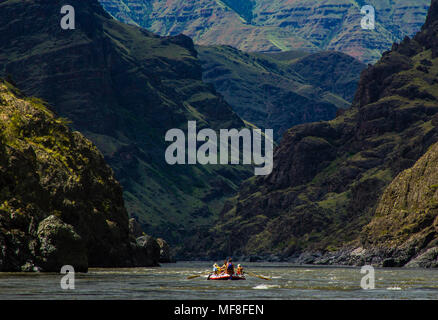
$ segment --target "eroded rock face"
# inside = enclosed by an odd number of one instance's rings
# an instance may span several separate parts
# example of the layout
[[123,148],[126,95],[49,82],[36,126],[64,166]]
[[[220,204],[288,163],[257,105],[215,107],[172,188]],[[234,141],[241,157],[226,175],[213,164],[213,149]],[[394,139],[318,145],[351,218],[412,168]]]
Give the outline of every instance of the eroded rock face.
[[136,239],[136,244],[132,247],[134,247],[134,253],[135,251],[134,260],[135,261],[134,265],[138,266],[142,266],[146,265],[151,266],[158,266],[160,258],[160,247],[156,239],[148,235],[144,235]]
[[129,218],[129,232],[136,238],[137,238],[143,235],[143,231],[140,224],[138,222],[135,218],[131,218],[130,220]]
[[[438,144],[434,144],[426,154],[417,161],[415,165],[399,174],[385,190],[378,204],[375,216],[362,234],[362,242],[365,248],[371,248],[387,251],[392,248],[399,248],[407,253],[405,258],[399,262],[403,265],[407,263],[412,266],[436,263],[436,248],[438,244]],[[386,258],[397,259],[401,255],[393,253]]]
[[39,260],[38,264],[45,270],[60,270],[63,265],[75,265],[75,271],[84,272],[88,270],[88,259],[85,245],[81,238],[74,230],[73,226],[65,223],[53,214],[45,219],[39,224],[37,233],[39,245]]
[[44,101],[34,98],[28,98],[7,82],[0,81],[0,271],[38,270],[59,272],[62,265],[70,264],[80,271],[86,271],[88,266],[128,266],[132,263],[128,226],[128,217],[122,196],[122,190],[102,156],[93,144],[79,133],[69,130],[65,120],[56,117]]
[[419,254],[418,256],[414,258],[405,265],[406,267],[417,268],[437,268],[438,266],[438,247],[434,247],[427,250],[423,253]]
[[157,242],[160,248],[160,255],[159,262],[163,263],[167,263],[172,262],[171,252],[170,251],[170,247],[164,239],[158,237]]

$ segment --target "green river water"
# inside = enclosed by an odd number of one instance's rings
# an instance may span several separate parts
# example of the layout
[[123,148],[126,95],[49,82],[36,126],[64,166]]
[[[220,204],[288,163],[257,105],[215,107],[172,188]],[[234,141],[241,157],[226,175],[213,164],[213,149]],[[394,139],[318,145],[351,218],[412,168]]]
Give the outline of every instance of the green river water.
[[363,290],[360,285],[363,276],[359,268],[301,266],[285,263],[243,263],[247,270],[273,278],[269,281],[247,276],[247,281],[208,281],[203,276],[188,281],[187,276],[210,270],[212,263],[198,262],[180,262],[169,264],[164,264],[158,268],[102,269],[90,269],[88,273],[76,273],[75,278],[75,290],[61,290],[60,282],[63,275],[59,274],[31,273],[0,273],[0,299],[176,299],[181,300],[196,299],[246,299],[250,300],[265,299],[438,299],[438,270],[418,269],[375,269],[375,290]]

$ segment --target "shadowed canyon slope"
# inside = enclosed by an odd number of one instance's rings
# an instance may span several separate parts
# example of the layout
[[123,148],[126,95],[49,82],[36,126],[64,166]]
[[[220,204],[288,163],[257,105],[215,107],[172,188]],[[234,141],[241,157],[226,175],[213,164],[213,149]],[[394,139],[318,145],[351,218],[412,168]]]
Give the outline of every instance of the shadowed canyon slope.
[[330,120],[334,118],[338,108],[344,109],[350,106],[359,81],[360,73],[366,66],[348,55],[337,52],[324,52],[312,54],[301,52],[288,52],[267,54],[246,53],[229,46],[214,46],[208,47],[196,46],[203,68],[203,78],[205,82],[212,83],[218,92],[220,92],[240,117],[261,128],[273,128],[276,141],[280,138],[287,129],[298,124],[323,120]]
[[[413,166],[416,162],[438,138],[437,120],[438,106],[438,2],[434,0],[427,21],[422,30],[412,39],[406,38],[401,44],[394,44],[392,50],[384,54],[380,61],[363,72],[352,108],[347,110],[332,121],[300,125],[292,128],[285,134],[274,156],[274,168],[272,174],[266,177],[252,178],[245,182],[237,195],[225,206],[211,242],[214,248],[211,253],[217,253],[216,245],[222,248],[221,254],[249,255],[254,254],[274,254],[286,257],[297,256],[301,253],[314,251],[331,252],[351,241],[371,241],[378,232],[379,226],[391,225],[390,221],[397,213],[389,214],[384,204],[388,194],[378,203],[385,189],[399,173]],[[423,229],[432,228],[433,214],[423,217],[408,218],[415,213],[404,213],[408,217],[399,228],[395,225],[384,232],[388,234],[406,231],[406,236],[395,237],[393,241],[400,241]],[[388,214],[386,223],[377,220],[369,227],[372,232],[361,234],[362,228],[371,221],[378,206],[377,217]],[[397,180],[387,193],[397,190]],[[435,184],[428,180],[423,181],[433,189]],[[383,242],[384,235],[374,239]],[[410,208],[409,202],[403,207]]]
[[[187,36],[160,37],[135,26],[129,26],[112,19],[101,7],[97,0],[83,1],[29,1],[4,1],[0,3],[0,20],[6,22],[0,25],[0,75],[10,76],[24,93],[40,97],[52,104],[58,114],[72,121],[71,126],[80,131],[97,145],[114,171],[123,188],[126,207],[131,216],[136,216],[148,234],[161,236],[173,244],[180,241],[185,234],[189,234],[200,225],[207,225],[223,205],[222,199],[234,193],[240,181],[251,173],[250,168],[237,166],[171,166],[166,164],[164,154],[168,144],[164,140],[166,131],[172,128],[186,128],[188,119],[196,120],[199,128],[240,128],[245,125],[219,94],[209,85],[202,82],[202,70],[191,40]],[[74,5],[76,13],[76,30],[62,30],[60,26],[60,7],[65,4]]]
[[[203,0],[154,0],[150,1],[136,0],[100,0],[106,10],[119,20],[137,24],[161,35],[174,35],[182,33],[194,39],[195,43],[202,45],[229,45],[244,51],[284,51],[302,49],[309,51],[326,50],[336,50],[353,56],[365,62],[374,62],[379,58],[381,53],[389,48],[393,42],[400,41],[406,36],[412,36],[418,31],[424,22],[429,4],[429,0],[391,0],[387,1],[373,0],[368,1],[334,0]],[[376,13],[376,29],[373,31],[360,29],[362,16],[359,9],[366,4],[374,6]]]

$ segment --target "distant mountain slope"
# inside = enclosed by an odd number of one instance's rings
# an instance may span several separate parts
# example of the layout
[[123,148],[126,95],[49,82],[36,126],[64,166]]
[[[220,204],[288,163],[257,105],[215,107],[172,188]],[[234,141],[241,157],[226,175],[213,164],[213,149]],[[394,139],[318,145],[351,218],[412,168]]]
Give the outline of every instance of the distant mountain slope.
[[245,53],[228,46],[220,46],[210,47],[196,46],[203,68],[203,80],[212,83],[216,89],[242,118],[262,128],[272,128],[276,139],[280,138],[285,131],[294,125],[309,122],[334,119],[338,108],[348,108],[353,98],[361,72],[365,65],[351,57],[341,53],[329,52],[310,54],[295,53],[271,54],[261,54]]
[[[304,252],[320,251],[331,252],[351,241],[366,237],[360,230],[372,220],[379,200],[385,189],[398,174],[414,165],[430,146],[438,141],[437,115],[438,111],[438,1],[434,0],[425,27],[412,39],[406,39],[400,44],[394,44],[392,50],[383,55],[380,61],[363,72],[352,107],[332,121],[306,124],[293,127],[285,134],[274,156],[274,168],[272,174],[266,177],[254,177],[244,182],[239,193],[225,206],[217,225],[212,231],[211,242],[205,241],[205,248],[211,246],[211,254],[228,255],[274,254],[286,257],[295,257]],[[419,230],[407,220],[396,232],[406,230],[408,236]],[[395,213],[388,217],[385,225],[390,225]],[[383,225],[376,220],[375,234],[379,233],[378,227]],[[335,263],[338,261],[329,259],[323,263]]]
[[[361,1],[339,0],[276,0],[272,1],[256,0],[257,4],[254,10],[253,24],[269,27],[281,27],[287,30],[291,30],[301,37],[310,41],[319,48],[340,51],[353,56],[364,62],[373,62],[377,60],[382,52],[390,48],[393,42],[401,41],[405,36],[411,36],[419,31],[424,22],[430,0],[395,0],[383,1],[379,0]],[[376,29],[373,31],[361,29],[361,20],[363,16],[360,12],[360,8],[364,5],[371,5],[375,8],[376,18]]]
[[[165,161],[165,150],[168,145],[164,139],[166,131],[173,128],[187,128],[187,120],[197,120],[198,128],[242,128],[244,124],[212,86],[202,82],[202,70],[191,40],[184,36],[162,38],[138,27],[126,25],[111,18],[96,0],[78,1],[11,1],[0,2],[0,20],[5,22],[0,25],[0,75],[10,75],[25,93],[42,97],[56,107],[57,113],[72,120],[72,127],[81,131],[97,145],[115,172],[116,177],[123,186],[126,205],[130,215],[137,216],[148,234],[163,237],[172,244],[181,244],[183,236],[202,225],[208,225],[222,207],[223,199],[234,192],[242,179],[253,173],[248,167],[232,166],[169,166]],[[76,13],[76,30],[62,30],[60,26],[60,9],[63,4],[74,5]]]
[[[174,35],[183,33],[194,39],[198,45],[229,45],[244,51],[284,51],[302,49],[309,51],[324,50],[336,50],[353,56],[364,62],[375,62],[383,51],[389,49],[393,42],[401,41],[405,36],[413,36],[425,21],[429,0],[390,0],[386,1],[374,0],[367,1],[351,0],[231,0],[224,1],[216,0],[154,0],[150,1],[136,0],[100,0],[107,11],[122,21],[137,24],[161,35]],[[376,31],[362,30],[360,9],[364,4],[373,5],[376,11]]]
[[[362,70],[366,68],[366,65],[348,55],[332,51],[325,51],[312,54],[296,60],[292,63],[289,63],[292,71],[298,74],[308,83],[323,90],[341,98],[348,102],[348,108],[354,98]],[[339,107],[343,106],[334,102]],[[275,56],[275,53],[270,56]]]
[[[159,0],[147,1],[137,0],[131,1],[109,0],[100,0],[104,8],[118,20],[129,23],[134,23],[161,35],[176,35],[182,33],[192,38],[199,45],[230,45],[245,51],[278,51],[280,46],[289,50],[304,48],[311,50],[317,49],[311,42],[303,39],[292,33],[284,32],[281,28],[275,27],[266,28],[249,24],[238,14],[224,2],[216,0],[173,0],[169,1]],[[283,43],[290,44],[285,47]]]

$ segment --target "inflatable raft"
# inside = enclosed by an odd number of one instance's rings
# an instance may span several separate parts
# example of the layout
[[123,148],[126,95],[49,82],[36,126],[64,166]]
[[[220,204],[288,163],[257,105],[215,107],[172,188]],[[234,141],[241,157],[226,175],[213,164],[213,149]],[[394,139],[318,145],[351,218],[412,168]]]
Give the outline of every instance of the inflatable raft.
[[207,279],[208,280],[246,280],[245,276],[243,275],[237,275],[235,274],[231,276],[227,274],[220,274],[218,275],[214,274],[210,274]]

